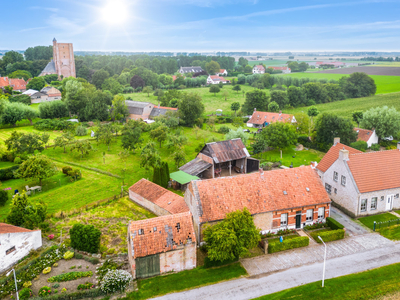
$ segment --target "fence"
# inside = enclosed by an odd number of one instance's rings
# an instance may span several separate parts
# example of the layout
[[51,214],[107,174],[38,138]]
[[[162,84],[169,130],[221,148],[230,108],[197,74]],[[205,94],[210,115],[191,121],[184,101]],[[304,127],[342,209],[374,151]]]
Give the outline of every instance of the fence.
[[391,220],[379,222],[374,221],[373,227],[373,231],[377,230],[375,229],[380,229],[384,227],[388,227],[400,224],[400,219],[394,219],[392,220]]

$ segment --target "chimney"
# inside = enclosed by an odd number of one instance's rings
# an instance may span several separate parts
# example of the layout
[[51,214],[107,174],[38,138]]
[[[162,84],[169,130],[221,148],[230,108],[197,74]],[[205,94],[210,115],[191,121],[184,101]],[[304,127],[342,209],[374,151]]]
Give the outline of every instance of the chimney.
[[400,150],[400,142],[398,142],[397,145],[397,149]]
[[332,144],[337,145],[335,144],[340,143],[340,137],[336,137],[335,139],[334,137],[334,143]]
[[344,148],[340,150],[339,153],[339,159],[344,161],[348,161],[349,159],[349,151],[344,149]]
[[279,115],[283,114],[282,113],[282,111],[279,111]]
[[264,170],[261,168],[259,168],[259,172],[261,176],[262,175],[264,174]]
[[158,108],[160,108],[160,100],[158,103]]
[[254,108],[254,112],[256,112],[256,108]]

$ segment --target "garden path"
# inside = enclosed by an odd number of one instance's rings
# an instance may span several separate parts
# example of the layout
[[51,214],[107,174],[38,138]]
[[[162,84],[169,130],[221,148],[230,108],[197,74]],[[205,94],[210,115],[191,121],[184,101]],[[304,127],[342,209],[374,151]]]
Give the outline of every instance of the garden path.
[[365,234],[371,232],[371,230],[360,223],[355,222],[355,221],[337,208],[331,206],[330,211],[330,216],[334,219],[340,223],[346,228],[346,232],[349,236],[353,236]]
[[317,245],[317,243],[303,230],[298,230],[297,232],[300,236],[304,236],[309,238],[310,242],[309,243],[310,246]]
[[400,218],[400,214],[398,214],[398,213],[394,211],[390,211],[390,213],[398,217],[399,218]]

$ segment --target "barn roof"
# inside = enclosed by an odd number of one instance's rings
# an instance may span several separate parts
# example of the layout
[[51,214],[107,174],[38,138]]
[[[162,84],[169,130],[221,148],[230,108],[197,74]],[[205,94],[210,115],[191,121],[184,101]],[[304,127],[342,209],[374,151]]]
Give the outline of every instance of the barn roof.
[[248,157],[250,156],[248,152],[241,139],[237,138],[238,139],[227,140],[218,142],[208,143],[206,145],[200,152],[206,155],[211,157],[215,163],[221,163]]
[[207,169],[212,166],[212,164],[205,161],[198,157],[196,157],[196,158],[182,166],[178,169],[184,172],[193,176],[196,176],[201,173]]

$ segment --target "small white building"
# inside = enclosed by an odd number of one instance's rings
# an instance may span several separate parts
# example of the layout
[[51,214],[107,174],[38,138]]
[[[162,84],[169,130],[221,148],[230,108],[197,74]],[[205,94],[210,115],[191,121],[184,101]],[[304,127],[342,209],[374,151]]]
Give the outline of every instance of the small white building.
[[11,225],[10,224],[0,223],[0,273],[6,270],[23,258],[28,255],[31,250],[37,249],[42,246],[41,230],[31,230]]
[[217,75],[211,75],[209,76],[208,76],[207,80],[207,84],[219,84],[221,82],[224,84],[231,82],[230,81],[225,79],[224,77],[221,77]]
[[199,66],[192,66],[190,67],[181,67],[178,72],[182,74],[191,73],[198,73],[203,71],[203,69]]
[[358,134],[357,141],[363,141],[367,142],[369,148],[373,144],[378,144],[379,140],[379,139],[375,131],[376,130],[370,130],[358,128],[354,128],[354,129]]
[[291,73],[291,69],[288,67],[267,67],[277,71],[282,71],[282,73],[286,74]]
[[225,69],[220,69],[219,73],[216,73],[216,75],[223,76],[227,76],[228,74],[227,70]]
[[265,69],[264,66],[260,65],[255,65],[253,68],[253,74],[263,74],[265,73]]

